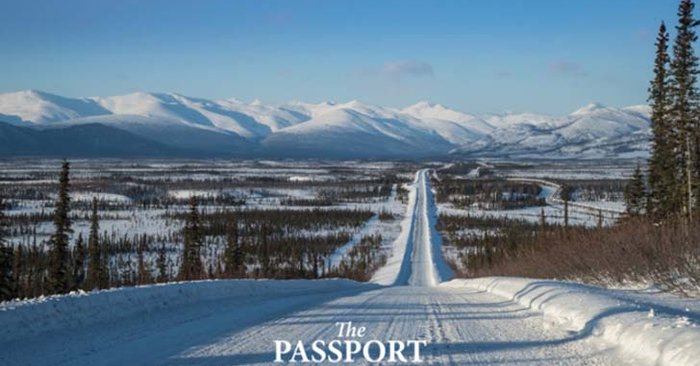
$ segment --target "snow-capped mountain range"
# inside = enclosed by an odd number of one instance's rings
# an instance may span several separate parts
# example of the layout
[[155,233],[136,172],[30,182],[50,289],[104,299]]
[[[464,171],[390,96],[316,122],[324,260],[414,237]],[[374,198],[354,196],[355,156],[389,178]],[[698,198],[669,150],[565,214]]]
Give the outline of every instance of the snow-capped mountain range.
[[[100,154],[107,156],[194,155],[203,156],[321,158],[393,158],[436,157],[452,155],[480,157],[539,158],[596,158],[645,156],[650,132],[648,106],[633,106],[619,109],[592,103],[566,116],[552,116],[527,113],[476,116],[451,109],[441,105],[421,102],[402,109],[388,108],[359,102],[311,104],[296,102],[275,106],[256,101],[248,103],[234,99],[214,100],[188,97],[171,93],[139,93],[109,97],[69,98],[39,91],[22,91],[0,94],[0,128],[1,155],[74,155],[91,156],[80,147],[99,152],[101,146],[110,146],[113,153]],[[70,146],[61,146],[61,140],[70,141]]]

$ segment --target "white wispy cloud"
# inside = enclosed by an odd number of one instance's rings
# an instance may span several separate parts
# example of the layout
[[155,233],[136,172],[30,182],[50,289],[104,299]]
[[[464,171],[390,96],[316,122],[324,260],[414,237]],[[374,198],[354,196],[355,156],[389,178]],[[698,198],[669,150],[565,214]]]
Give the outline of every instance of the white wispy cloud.
[[548,65],[548,71],[553,74],[563,76],[570,76],[581,77],[588,76],[588,71],[580,64],[576,62],[568,60],[559,60],[554,62],[553,62]]
[[415,60],[397,60],[393,61],[386,61],[382,66],[380,71],[382,75],[393,78],[416,77],[427,77],[431,78],[434,77],[434,70],[431,64],[427,62]]

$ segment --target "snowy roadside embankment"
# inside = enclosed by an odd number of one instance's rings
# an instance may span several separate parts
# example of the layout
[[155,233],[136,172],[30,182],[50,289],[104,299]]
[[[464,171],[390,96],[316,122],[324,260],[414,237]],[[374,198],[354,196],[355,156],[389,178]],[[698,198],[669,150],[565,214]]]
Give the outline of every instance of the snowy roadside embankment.
[[677,308],[661,300],[641,302],[612,290],[608,290],[584,285],[554,281],[517,278],[507,278],[491,277],[486,278],[451,281],[440,285],[445,288],[454,288],[465,287],[484,291],[510,299],[526,307],[540,311],[549,319],[564,327],[569,327],[574,334],[572,338],[577,339],[595,335],[617,346],[624,352],[633,357],[650,361],[654,364],[679,366],[688,365],[698,365],[700,361],[700,312],[686,308]]
[[170,311],[181,312],[194,307],[202,307],[215,308],[218,303],[231,303],[240,309],[247,306],[257,315],[264,314],[279,306],[265,306],[262,302],[281,302],[279,308],[283,309],[295,302],[289,298],[298,297],[311,298],[316,295],[334,293],[354,293],[370,289],[374,286],[343,279],[321,280],[210,280],[114,289],[87,293],[83,292],[0,303],[0,344],[33,336],[38,334],[75,328],[83,328],[97,324],[115,324],[130,318],[152,318]]
[[407,283],[410,276],[410,267],[405,263],[410,263],[410,257],[412,254],[412,247],[415,216],[417,208],[416,201],[418,180],[421,173],[420,171],[415,174],[413,183],[409,186],[408,203],[406,209],[406,213],[401,223],[401,232],[392,245],[391,253],[385,265],[377,270],[373,276],[370,282],[380,285],[386,286],[403,284]]

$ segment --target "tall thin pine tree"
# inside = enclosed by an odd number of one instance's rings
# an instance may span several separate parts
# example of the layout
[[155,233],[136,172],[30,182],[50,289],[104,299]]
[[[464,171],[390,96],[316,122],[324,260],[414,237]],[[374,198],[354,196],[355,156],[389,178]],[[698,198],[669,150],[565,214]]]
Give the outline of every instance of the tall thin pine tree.
[[75,290],[83,288],[85,277],[85,271],[84,267],[86,254],[85,249],[84,242],[82,234],[79,234],[78,238],[75,244],[74,256],[73,263],[73,290]]
[[646,192],[643,173],[639,164],[638,163],[631,180],[625,188],[625,199],[628,215],[632,216],[636,216],[640,215],[644,212]]
[[235,217],[231,216],[227,223],[227,245],[224,254],[224,269],[226,277],[233,278],[241,277],[245,274],[244,261],[242,247],[239,241],[238,225]]
[[680,206],[678,201],[680,197],[674,191],[675,181],[677,168],[675,164],[672,124],[669,115],[670,104],[669,95],[669,82],[668,67],[669,63],[668,46],[669,36],[665,25],[662,21],[659,30],[656,43],[656,55],[654,71],[654,77],[649,88],[649,100],[651,108],[651,125],[653,134],[651,148],[651,154],[648,164],[649,195],[646,208],[648,213],[658,217],[664,217],[672,214]]
[[201,258],[201,248],[203,245],[198,208],[198,202],[196,196],[190,197],[190,207],[183,232],[184,242],[183,254],[181,266],[178,276],[179,280],[193,280],[203,278],[204,273]]
[[567,185],[565,185],[561,187],[560,192],[560,197],[564,202],[564,226],[567,227],[569,226],[569,202],[572,198],[573,193],[571,187]]
[[149,266],[146,262],[145,256],[145,252],[148,248],[144,240],[137,245],[137,284],[142,285],[147,284],[152,282],[152,279]]
[[6,246],[6,242],[5,238],[6,232],[6,223],[4,211],[5,204],[1,196],[0,199],[0,301],[12,299],[16,294],[17,285],[15,282],[15,276],[13,274],[13,265],[14,253],[11,246]]
[[59,177],[59,190],[54,215],[54,232],[50,239],[50,248],[48,273],[47,280],[48,290],[52,293],[67,293],[71,285],[71,274],[69,271],[69,254],[68,250],[69,242],[69,236],[72,232],[71,223],[69,216],[70,205],[69,186],[70,185],[69,174],[70,166],[68,162],[64,160]]
[[24,274],[25,266],[24,250],[22,245],[18,245],[14,250],[13,257],[13,282],[15,285],[15,293],[16,297],[21,298],[25,297],[27,288],[24,285],[24,278],[29,276]]
[[269,232],[268,228],[266,224],[262,224],[260,228],[259,239],[259,249],[258,260],[260,267],[261,277],[267,277],[271,276],[272,265],[271,258],[270,248],[268,239]]
[[676,147],[676,162],[680,165],[676,175],[678,186],[676,190],[682,198],[682,211],[689,219],[693,219],[698,176],[695,146],[699,100],[700,96],[697,89],[698,59],[694,52],[693,45],[697,38],[695,28],[699,23],[693,16],[694,4],[693,0],[681,0],[678,11],[678,23],[676,27],[677,33],[673,49],[673,58],[670,69],[673,78],[669,90],[672,102],[671,109],[673,124],[674,143]]
[[92,202],[92,206],[90,219],[91,225],[88,240],[88,268],[87,273],[86,288],[91,289],[102,289],[108,287],[105,279],[103,253],[100,246],[99,239],[98,199],[95,197]]
[[158,250],[158,255],[156,261],[156,265],[158,270],[158,274],[156,280],[159,283],[166,282],[170,279],[167,270],[167,254],[166,250],[165,243],[162,243]]

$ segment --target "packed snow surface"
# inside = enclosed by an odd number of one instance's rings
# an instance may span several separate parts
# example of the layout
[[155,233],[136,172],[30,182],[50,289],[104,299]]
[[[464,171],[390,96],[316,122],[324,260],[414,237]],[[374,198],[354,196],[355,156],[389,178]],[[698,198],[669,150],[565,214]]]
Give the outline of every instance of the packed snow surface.
[[[680,366],[700,364],[700,302],[591,287],[573,283],[516,278],[453,279],[440,254],[440,237],[434,228],[436,207],[425,171],[419,171],[411,187],[406,219],[402,223],[402,234],[394,241],[392,257],[369,284],[343,280],[237,280],[178,283],[55,296],[0,304],[0,365],[271,365],[275,356],[274,340],[302,341],[306,344],[319,339],[329,341],[338,338],[336,322],[349,322],[366,328],[366,335],[358,340],[425,340],[427,344],[422,353],[426,365],[669,365]],[[355,364],[371,364],[357,358]]]

